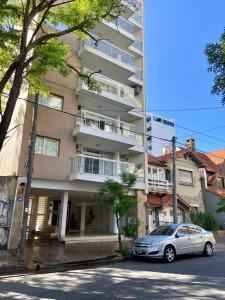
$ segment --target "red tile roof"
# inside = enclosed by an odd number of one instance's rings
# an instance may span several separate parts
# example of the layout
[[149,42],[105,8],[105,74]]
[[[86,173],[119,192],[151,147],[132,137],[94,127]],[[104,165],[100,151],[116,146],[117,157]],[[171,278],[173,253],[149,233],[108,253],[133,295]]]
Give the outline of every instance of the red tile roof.
[[223,198],[225,198],[225,190],[215,187],[210,187],[206,190],[214,194]]
[[[158,208],[162,207],[171,206],[173,201],[172,202],[172,197],[171,195],[167,195],[163,196],[149,194],[147,197],[147,201],[152,207],[156,207]],[[191,207],[192,206],[179,195],[177,193],[177,198],[179,202],[185,206],[190,209]]]
[[150,154],[148,154],[148,163],[152,165],[161,166],[166,166],[166,162],[158,159],[159,158]]
[[[189,153],[193,155],[194,156],[196,160],[198,160],[201,165],[203,166],[209,171],[213,172],[217,172],[218,170],[218,166],[205,154],[198,151],[194,150],[191,148],[184,148],[176,152],[176,157],[178,158],[184,156],[184,155]],[[172,154],[167,154],[156,158],[160,161],[168,161],[172,160]]]
[[215,151],[210,152],[207,154],[210,159],[216,164],[219,165],[223,164],[225,159],[225,147],[224,149],[220,149]]

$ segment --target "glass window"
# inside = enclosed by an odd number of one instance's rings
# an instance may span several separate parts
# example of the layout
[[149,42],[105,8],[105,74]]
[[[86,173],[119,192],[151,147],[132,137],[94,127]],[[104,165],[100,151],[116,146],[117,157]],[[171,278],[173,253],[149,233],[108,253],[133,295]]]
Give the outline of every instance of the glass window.
[[201,229],[199,227],[195,226],[191,226],[187,227],[189,228],[189,234],[197,234],[201,233]]
[[53,156],[57,157],[59,153],[59,140],[49,138],[38,136],[36,137],[35,148],[35,153],[40,154],[46,155]]
[[179,173],[178,174],[179,178],[179,182],[189,184],[193,184],[193,172],[188,170],[179,169]]
[[161,226],[156,229],[149,234],[151,235],[160,235],[171,236],[174,232],[176,229],[176,225],[169,225],[165,226]]
[[184,235],[188,235],[189,233],[189,231],[188,226],[182,226],[178,231],[178,233],[180,233]]
[[39,101],[38,99],[39,104],[43,105],[44,106],[52,108],[58,110],[62,111],[63,107],[63,97],[56,96],[56,95],[51,94],[47,97],[46,97],[42,95],[39,96]]

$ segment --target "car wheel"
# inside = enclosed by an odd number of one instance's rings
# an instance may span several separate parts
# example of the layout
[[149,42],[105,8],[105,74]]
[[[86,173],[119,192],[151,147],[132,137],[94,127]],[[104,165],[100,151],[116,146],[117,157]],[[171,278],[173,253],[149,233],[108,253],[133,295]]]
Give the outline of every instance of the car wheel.
[[205,245],[204,254],[205,256],[209,257],[213,255],[213,248],[211,243],[209,242],[208,241]]
[[165,249],[164,254],[164,258],[165,262],[170,263],[174,262],[175,260],[175,256],[176,256],[174,247],[172,246],[167,246]]

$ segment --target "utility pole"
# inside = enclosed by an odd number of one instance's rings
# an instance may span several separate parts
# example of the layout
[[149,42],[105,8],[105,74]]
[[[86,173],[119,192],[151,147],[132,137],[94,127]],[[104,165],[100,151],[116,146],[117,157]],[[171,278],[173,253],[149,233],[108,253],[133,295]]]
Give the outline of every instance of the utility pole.
[[173,223],[177,223],[178,222],[177,209],[177,199],[176,182],[176,138],[175,135],[172,139],[172,147],[173,165]]
[[32,129],[31,127],[30,139],[28,149],[27,170],[27,177],[25,189],[24,200],[23,217],[21,229],[21,235],[19,247],[19,262],[22,263],[24,262],[26,237],[27,227],[28,213],[29,201],[31,185],[33,169],[34,149],[35,149],[36,129],[37,120],[38,104],[38,99],[39,95],[38,92],[35,96],[33,108]]

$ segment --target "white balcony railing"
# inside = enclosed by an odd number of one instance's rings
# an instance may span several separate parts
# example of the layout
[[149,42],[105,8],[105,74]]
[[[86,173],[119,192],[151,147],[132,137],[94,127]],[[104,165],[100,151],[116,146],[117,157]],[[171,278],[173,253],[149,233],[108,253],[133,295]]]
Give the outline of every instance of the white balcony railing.
[[78,126],[83,126],[90,127],[102,130],[106,132],[124,136],[125,137],[134,139],[137,145],[143,146],[144,142],[144,138],[142,134],[135,133],[134,130],[134,125],[118,120],[98,114],[88,111],[84,110],[80,110],[82,111],[77,115],[76,122],[75,126],[80,125]]
[[132,22],[133,22],[139,25],[140,26],[142,26],[142,15],[136,12],[134,13],[133,13],[129,20]]
[[143,70],[137,67],[135,69],[135,75],[134,73],[133,77],[141,81],[143,81]]
[[143,44],[142,40],[141,40],[137,38],[136,38],[134,42],[131,46],[138,50],[138,51],[143,52]]
[[162,191],[169,192],[171,188],[171,185],[168,180],[160,178],[161,177],[153,176],[149,175],[148,178],[148,183],[149,189],[151,189],[155,191]]
[[90,40],[83,41],[82,44],[87,45],[99,51],[112,58],[117,60],[117,61],[130,66],[134,66],[134,56],[109,43],[105,41],[101,40],[96,44],[94,40],[92,39],[88,39]]
[[89,174],[110,177],[119,177],[122,173],[127,172],[134,172],[135,170],[135,164],[113,160],[85,155],[81,154],[79,154],[73,158],[73,162],[72,171],[73,174]]
[[119,28],[117,29],[122,29],[127,32],[131,34],[135,33],[134,32],[134,24],[133,24],[125,19],[120,17],[118,17],[118,18],[111,21],[108,23],[111,23],[117,27]]
[[[101,92],[106,92],[104,93],[110,94],[114,96],[118,96],[118,97],[127,99],[134,100],[136,99],[134,95],[134,89],[119,82],[113,80],[102,75],[98,74],[91,75],[97,80],[97,81],[101,88]],[[90,71],[86,69],[83,70],[87,73],[90,73]],[[87,87],[86,87],[87,89],[89,88]]]
[[[120,181],[120,175],[126,172],[131,173],[135,172],[136,167],[134,163],[123,162],[118,160],[114,160],[103,158],[91,156],[81,154],[77,154],[72,160],[72,175],[76,177],[78,180],[80,175],[80,178],[85,179],[85,174],[88,180],[92,179],[95,181],[104,182],[108,178],[112,178]],[[139,170],[137,174],[137,184],[144,184],[144,170]]]

